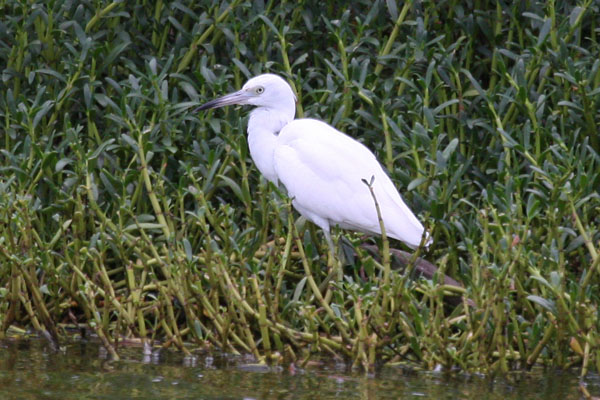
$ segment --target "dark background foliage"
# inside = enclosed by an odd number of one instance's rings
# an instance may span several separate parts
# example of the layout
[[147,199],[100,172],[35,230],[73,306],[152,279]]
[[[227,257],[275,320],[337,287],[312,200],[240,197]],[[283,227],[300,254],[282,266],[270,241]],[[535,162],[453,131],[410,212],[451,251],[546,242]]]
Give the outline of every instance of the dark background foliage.
[[[79,322],[97,321],[109,339],[121,310],[114,299],[145,293],[156,299],[178,298],[185,305],[197,289],[177,290],[177,280],[163,291],[147,286],[152,279],[166,283],[174,275],[205,287],[214,311],[175,310],[171,321],[186,324],[198,337],[223,346],[240,346],[224,326],[244,319],[237,314],[213,327],[204,317],[218,313],[217,283],[206,269],[219,260],[244,289],[248,284],[248,274],[260,274],[256,284],[265,295],[273,321],[283,321],[298,329],[306,324],[299,309],[312,306],[299,261],[286,270],[290,249],[276,239],[289,234],[285,201],[259,175],[249,158],[244,132],[247,109],[233,108],[199,114],[191,112],[197,104],[240,87],[246,79],[266,71],[283,75],[298,93],[298,116],[318,117],[366,144],[384,164],[410,206],[433,234],[434,242],[425,257],[465,284],[468,296],[478,303],[480,325],[462,320],[470,311],[454,311],[461,324],[449,326],[437,342],[419,344],[433,357],[427,360],[412,344],[417,359],[471,367],[478,364],[467,331],[482,339],[491,366],[494,352],[516,349],[521,361],[538,360],[540,342],[546,358],[563,365],[587,354],[569,353],[569,340],[594,348],[597,335],[598,261],[600,186],[598,123],[600,119],[599,1],[570,2],[412,1],[301,2],[251,1],[54,1],[40,2],[0,1],[0,196],[3,330],[16,322],[54,330],[52,320],[63,322],[72,300]],[[378,289],[350,278],[336,303],[353,314],[354,300]],[[313,232],[302,236],[308,260],[325,264],[323,242]],[[140,305],[124,323],[135,335],[145,336],[149,312]],[[439,295],[425,283],[414,302],[422,308]],[[416,324],[415,332],[437,331],[441,321],[431,316]],[[374,347],[396,351],[410,339],[408,334]],[[157,335],[187,338],[158,324],[151,329]],[[327,318],[310,327],[332,336]],[[98,297],[106,297],[103,317],[93,315]],[[238,301],[230,300],[222,311],[231,313]],[[275,250],[266,252],[264,244],[273,243]],[[369,271],[369,261],[355,261]],[[348,235],[356,245],[363,237]],[[548,321],[561,327],[549,331]],[[158,317],[169,316],[167,305]],[[270,300],[271,285],[279,286]],[[299,296],[309,303],[297,306]]]

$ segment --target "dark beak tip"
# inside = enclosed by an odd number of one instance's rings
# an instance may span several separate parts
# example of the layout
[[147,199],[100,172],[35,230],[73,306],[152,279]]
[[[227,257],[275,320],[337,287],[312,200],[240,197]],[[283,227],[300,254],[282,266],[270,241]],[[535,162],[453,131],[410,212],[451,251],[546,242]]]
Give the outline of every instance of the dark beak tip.
[[194,112],[221,107],[222,103],[221,99],[216,99],[209,101],[201,105],[194,110]]
[[194,113],[205,110],[210,109],[215,107],[215,103],[212,101],[211,101],[201,105],[194,110]]
[[193,111],[196,112],[209,109],[218,108],[225,106],[237,104],[245,104],[245,98],[244,93],[239,92],[235,92],[212,100],[211,100],[201,105]]

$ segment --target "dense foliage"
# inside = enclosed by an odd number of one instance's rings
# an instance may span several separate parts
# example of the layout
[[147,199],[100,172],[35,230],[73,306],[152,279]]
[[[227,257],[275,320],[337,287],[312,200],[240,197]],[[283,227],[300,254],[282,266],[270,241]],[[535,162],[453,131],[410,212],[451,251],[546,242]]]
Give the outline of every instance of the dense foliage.
[[[252,353],[261,360],[307,360],[312,352],[332,352],[368,369],[382,362],[497,372],[539,364],[600,370],[598,307],[600,271],[600,137],[600,4],[599,0],[534,2],[449,1],[363,1],[347,2],[234,0],[228,1],[22,1],[0,0],[0,309],[1,333],[27,326],[59,341],[73,326],[88,327],[117,357],[117,338],[157,339],[190,352],[189,342]],[[390,271],[386,257],[380,263],[360,248],[363,241],[387,244],[355,233],[337,232],[338,242],[346,254],[343,274],[327,282],[327,248],[321,234],[292,211],[285,196],[259,176],[249,157],[244,131],[248,109],[237,107],[197,114],[192,112],[199,103],[239,88],[247,78],[268,71],[285,76],[298,93],[298,115],[320,118],[364,143],[377,154],[409,204],[433,235],[434,244],[420,255],[440,268],[432,280],[414,278],[412,261],[405,270]],[[446,293],[461,294],[464,300],[452,305],[443,300]],[[464,283],[464,288],[444,284],[444,273]]]

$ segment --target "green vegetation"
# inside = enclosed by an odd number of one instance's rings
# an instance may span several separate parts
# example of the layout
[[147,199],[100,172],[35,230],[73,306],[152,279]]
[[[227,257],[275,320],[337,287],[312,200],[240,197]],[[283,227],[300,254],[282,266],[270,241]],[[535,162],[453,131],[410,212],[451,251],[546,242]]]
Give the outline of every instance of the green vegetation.
[[[31,328],[59,341],[76,325],[96,334],[116,358],[121,338],[155,339],[188,353],[196,345],[250,353],[267,362],[307,361],[312,353],[334,354],[368,370],[381,363],[404,363],[429,369],[438,366],[498,374],[536,364],[600,371],[599,283],[600,279],[600,110],[600,4],[597,0],[499,3],[491,1],[396,2],[392,0],[345,2],[236,0],[226,1],[25,1],[0,0],[0,336],[12,329]],[[245,135],[246,108],[235,107],[198,114],[192,112],[197,104],[240,87],[247,78],[268,71],[285,76],[298,92],[298,114],[323,119],[374,149],[410,205],[434,236],[434,244],[420,255],[440,268],[431,280],[415,276],[415,256],[406,268],[390,270],[389,257],[372,258],[362,244],[388,245],[379,239],[339,230],[335,235],[346,260],[342,276],[327,277],[327,248],[321,233],[298,218],[286,198],[260,176],[249,158]],[[444,284],[444,273],[464,283],[464,288]],[[463,298],[451,305],[446,295]]]

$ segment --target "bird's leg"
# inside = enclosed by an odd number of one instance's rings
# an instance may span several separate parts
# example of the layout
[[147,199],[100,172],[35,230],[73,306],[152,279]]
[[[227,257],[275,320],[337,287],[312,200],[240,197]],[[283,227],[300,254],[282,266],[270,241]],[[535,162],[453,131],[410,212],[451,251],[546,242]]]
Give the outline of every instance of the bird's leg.
[[333,272],[338,275],[336,278],[337,282],[341,282],[343,279],[342,260],[344,259],[342,253],[339,243],[340,235],[336,234],[332,252],[333,254],[333,261],[334,265]]
[[324,231],[325,236],[328,246],[328,259],[327,263],[328,269],[329,271],[333,265],[333,259],[335,256],[335,246],[331,236],[331,233],[328,231]]
[[325,291],[324,300],[327,304],[330,302],[332,294],[329,284],[334,275],[335,252],[335,248],[334,243],[331,237],[329,230],[323,230],[328,246],[327,268],[328,274],[322,282],[319,288],[321,292]]
[[329,282],[336,277],[336,281],[340,282],[342,279],[342,272],[341,263],[339,257],[336,257],[336,246],[333,240],[329,231],[324,230],[325,237],[328,244],[328,250],[327,269],[328,273],[327,277],[323,280],[319,288],[321,292],[326,291],[324,298],[328,304],[330,300],[332,295],[330,288]]

